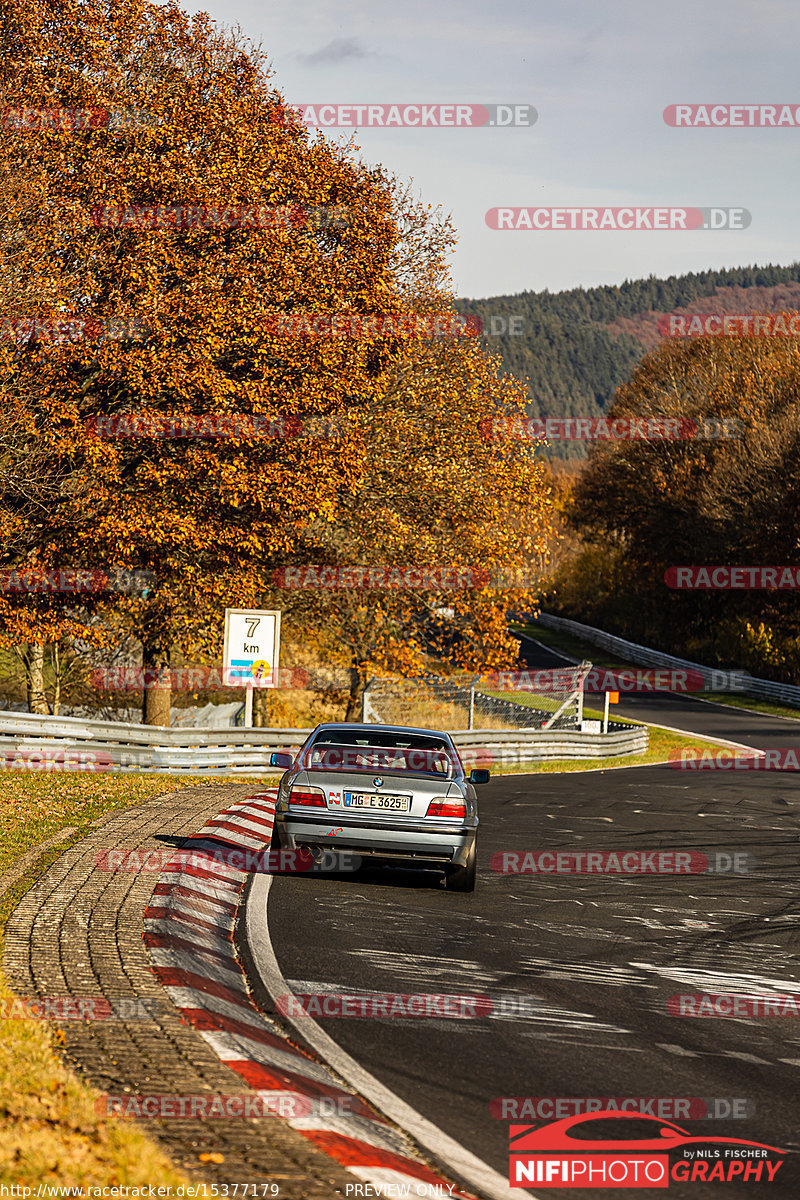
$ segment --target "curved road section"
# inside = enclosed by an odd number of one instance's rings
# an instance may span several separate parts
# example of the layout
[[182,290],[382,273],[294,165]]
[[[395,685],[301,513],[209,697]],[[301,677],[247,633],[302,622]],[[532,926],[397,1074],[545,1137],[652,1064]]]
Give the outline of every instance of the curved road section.
[[[379,1101],[403,1107],[508,1180],[509,1123],[538,1125],[576,1113],[621,1107],[675,1122],[696,1136],[745,1138],[790,1151],[768,1194],[787,1198],[798,1195],[800,1028],[798,837],[800,810],[798,774],[757,770],[691,770],[660,766],[570,774],[496,777],[482,790],[478,886],[474,895],[449,894],[429,872],[365,869],[351,877],[285,877],[255,881],[248,900],[247,931],[264,987],[280,1010],[300,995],[311,1016],[293,1018],[302,1037],[336,1060],[343,1075],[355,1062]],[[713,735],[762,749],[800,747],[798,723],[668,695],[624,701],[621,713],[698,734]],[[403,1002],[391,1014],[381,1003],[391,996],[461,996],[476,1000],[459,1013]],[[704,1195],[697,1182],[670,1181],[671,1195]],[[750,1180],[726,1182],[725,1196],[753,1195]],[[734,1009],[732,996],[753,996],[748,1010]],[[603,1196],[630,1195],[629,1189],[602,1188]],[[561,1188],[559,1195],[586,1196],[587,1189]]]
[[[394,1128],[320,1062],[286,1039],[281,1028],[261,1010],[252,996],[234,944],[233,933],[242,895],[249,880],[268,878],[267,871],[284,868],[295,874],[309,867],[293,852],[274,862],[268,858],[273,825],[275,792],[265,792],[246,797],[211,819],[167,863],[144,915],[144,940],[157,975],[174,1004],[216,1054],[278,1116],[364,1186],[412,1189],[418,1196],[448,1196],[470,1199],[421,1158],[402,1128]],[[469,1165],[486,1171],[477,1160]]]

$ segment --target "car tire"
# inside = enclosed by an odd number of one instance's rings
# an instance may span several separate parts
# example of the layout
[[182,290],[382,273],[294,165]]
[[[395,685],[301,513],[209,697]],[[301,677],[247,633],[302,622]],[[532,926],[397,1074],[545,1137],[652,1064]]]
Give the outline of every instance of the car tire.
[[446,872],[444,883],[447,890],[466,892],[474,892],[476,883],[477,865],[477,839],[474,840],[468,855],[466,865],[462,867],[458,866],[449,868]]
[[273,819],[273,826],[268,847],[269,852],[278,851],[282,850],[278,830],[277,821]]

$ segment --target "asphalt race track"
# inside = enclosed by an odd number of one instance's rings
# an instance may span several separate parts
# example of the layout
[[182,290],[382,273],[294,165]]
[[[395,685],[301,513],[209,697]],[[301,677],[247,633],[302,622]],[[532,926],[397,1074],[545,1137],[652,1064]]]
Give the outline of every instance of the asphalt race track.
[[[788,1016],[692,1017],[669,1014],[668,998],[679,993],[746,991],[758,995],[800,993],[798,962],[800,775],[760,771],[682,770],[663,765],[575,774],[495,777],[481,792],[478,887],[474,895],[446,893],[434,874],[368,869],[348,878],[276,878],[269,899],[269,926],[279,966],[292,992],[457,993],[492,997],[492,1015],[473,1018],[316,1018],[330,1037],[418,1112],[507,1177],[509,1120],[492,1115],[491,1102],[503,1098],[666,1098],[659,1115],[699,1135],[746,1138],[797,1152],[800,1148],[800,1018]],[[696,874],[504,874],[489,865],[499,851],[700,851],[726,868],[735,854],[746,871]],[[800,724],[673,696],[624,699],[615,716],[630,716],[761,747],[800,747]],[[670,1195],[752,1196],[754,1182],[672,1183]],[[791,1153],[766,1194],[786,1198],[800,1195],[800,1165]],[[560,1196],[630,1196],[630,1189],[558,1189]],[[545,1108],[539,1115],[519,1112],[519,1123],[540,1124],[563,1114]],[[693,1115],[705,1100],[720,1117],[686,1118],[688,1099]],[[553,1194],[530,1184],[533,1195]]]

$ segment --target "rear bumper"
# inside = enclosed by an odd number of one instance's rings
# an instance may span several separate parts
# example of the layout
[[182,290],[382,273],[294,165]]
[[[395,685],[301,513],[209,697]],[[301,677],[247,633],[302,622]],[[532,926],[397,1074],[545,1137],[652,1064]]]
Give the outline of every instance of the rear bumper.
[[302,846],[352,852],[363,856],[439,865],[465,866],[477,834],[477,820],[473,825],[457,824],[422,830],[418,826],[400,822],[381,822],[380,829],[365,821],[351,820],[337,825],[336,815],[328,812],[326,816],[285,814],[276,813],[275,823],[281,848],[296,849]]

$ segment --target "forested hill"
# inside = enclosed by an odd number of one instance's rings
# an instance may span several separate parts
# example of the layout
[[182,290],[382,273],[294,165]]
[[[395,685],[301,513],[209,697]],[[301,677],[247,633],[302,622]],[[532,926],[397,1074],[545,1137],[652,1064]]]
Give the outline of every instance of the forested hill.
[[[530,417],[567,416],[596,417],[604,412],[618,386],[629,377],[638,360],[661,341],[656,325],[660,315],[673,312],[720,313],[765,312],[800,308],[800,262],[787,266],[746,267],[632,281],[620,285],[558,292],[531,292],[456,302],[460,312],[480,315],[485,331],[497,330],[484,341],[489,350],[501,354],[507,371],[528,383]],[[583,457],[586,443],[569,442],[553,446],[553,453],[566,457]],[[513,316],[521,333],[513,337],[506,331]]]

